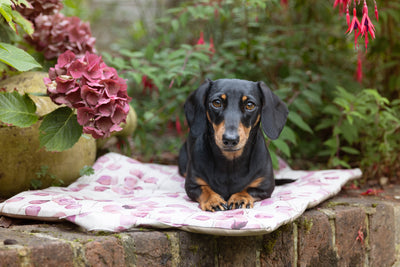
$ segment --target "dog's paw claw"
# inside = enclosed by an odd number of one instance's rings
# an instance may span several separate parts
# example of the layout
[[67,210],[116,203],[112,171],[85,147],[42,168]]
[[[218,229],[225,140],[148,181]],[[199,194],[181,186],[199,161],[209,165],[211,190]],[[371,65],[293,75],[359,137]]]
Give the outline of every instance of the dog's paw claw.
[[236,209],[249,208],[253,208],[254,200],[247,192],[239,192],[241,193],[236,193],[231,196],[228,201],[228,209]]

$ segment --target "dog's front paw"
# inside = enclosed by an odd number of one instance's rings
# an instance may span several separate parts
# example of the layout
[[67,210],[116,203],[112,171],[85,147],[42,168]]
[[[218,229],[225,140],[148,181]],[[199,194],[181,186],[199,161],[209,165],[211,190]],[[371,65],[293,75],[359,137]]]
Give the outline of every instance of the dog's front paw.
[[216,193],[215,193],[207,195],[207,198],[201,198],[199,199],[200,207],[203,211],[212,211],[210,212],[226,210],[228,209],[227,203],[221,196]]
[[253,208],[254,204],[254,198],[247,193],[246,191],[241,191],[243,192],[236,193],[231,196],[228,201],[228,208],[229,210],[233,209],[248,208]]

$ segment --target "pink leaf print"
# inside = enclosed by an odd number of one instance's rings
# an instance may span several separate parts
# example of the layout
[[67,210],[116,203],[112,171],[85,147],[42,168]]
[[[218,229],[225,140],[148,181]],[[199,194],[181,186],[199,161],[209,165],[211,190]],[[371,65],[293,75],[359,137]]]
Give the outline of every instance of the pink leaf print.
[[97,178],[97,182],[103,185],[111,185],[111,183],[112,177],[107,175],[105,175],[101,176],[98,180]]
[[132,194],[133,192],[133,191],[128,189],[116,186],[114,186],[113,188],[112,186],[112,191],[120,195],[125,195]]
[[134,176],[138,177],[140,179],[142,178],[144,174],[141,170],[136,169],[132,169],[128,172]]
[[56,198],[58,199],[53,199],[53,201],[57,203],[57,204],[62,206],[75,204],[76,203],[73,199],[65,198]]
[[111,213],[119,213],[122,209],[123,211],[123,208],[117,205],[107,205],[103,207],[103,211]]
[[157,178],[153,177],[149,177],[145,179],[144,180],[145,183],[149,183],[156,184],[158,180]]
[[138,179],[133,177],[125,177],[124,181],[125,187],[130,188],[128,189],[133,189],[137,183]]
[[117,170],[121,168],[121,164],[115,164],[114,163],[107,165],[107,166],[106,168],[113,171]]
[[28,206],[25,210],[25,214],[28,216],[38,216],[39,212],[40,212],[41,208],[40,206]]
[[144,211],[134,211],[130,213],[132,214],[130,215],[137,217],[143,218],[147,216],[149,213],[150,212]]
[[269,214],[265,214],[259,213],[261,214],[257,214],[256,213],[255,218],[262,219],[269,219],[274,218],[274,216]]
[[120,218],[120,223],[121,225],[130,226],[135,224],[137,220],[137,218],[133,216],[127,215],[121,215]]
[[101,186],[97,186],[93,189],[95,190],[93,191],[102,192],[106,190],[110,188],[109,187]]
[[82,205],[80,204],[75,204],[77,203],[73,204],[72,204],[65,206],[65,209],[78,209],[82,207]]
[[49,193],[37,192],[35,193],[31,194],[33,195],[40,196],[49,196],[50,194]]
[[18,202],[24,199],[24,197],[14,197],[6,201],[7,203]]
[[49,202],[49,200],[33,200],[28,202],[31,204],[40,204],[38,205]]
[[210,217],[202,215],[200,215],[193,218],[196,220],[202,221],[206,221],[210,219]]

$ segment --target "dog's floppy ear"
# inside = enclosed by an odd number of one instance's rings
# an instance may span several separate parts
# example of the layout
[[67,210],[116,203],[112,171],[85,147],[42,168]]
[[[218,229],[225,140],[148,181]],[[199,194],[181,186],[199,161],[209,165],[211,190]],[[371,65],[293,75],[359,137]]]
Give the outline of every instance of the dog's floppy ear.
[[205,103],[205,98],[209,88],[211,87],[212,82],[210,79],[206,79],[204,83],[200,85],[201,86],[191,93],[185,103],[184,107],[185,113],[190,130],[191,134],[196,137],[200,135],[206,131],[207,123]]
[[264,82],[258,82],[258,86],[261,92],[263,100],[263,105],[261,115],[261,119],[262,127],[265,133],[269,138],[273,140],[278,138],[286,122],[287,117],[289,112],[287,107],[283,101],[278,98],[268,87]]

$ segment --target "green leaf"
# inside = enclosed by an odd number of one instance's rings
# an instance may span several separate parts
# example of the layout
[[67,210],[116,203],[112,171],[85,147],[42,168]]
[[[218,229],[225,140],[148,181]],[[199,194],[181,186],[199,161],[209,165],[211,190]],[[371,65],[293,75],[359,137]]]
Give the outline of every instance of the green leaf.
[[290,112],[288,116],[289,121],[290,121],[300,128],[301,129],[310,133],[313,133],[312,129],[309,126],[298,114],[294,112]]
[[340,149],[345,152],[349,154],[358,155],[361,153],[356,149],[351,147],[341,147]]
[[49,151],[62,151],[71,148],[79,139],[82,133],[82,127],[77,121],[77,117],[73,110],[68,107],[61,107],[46,115],[43,120],[39,128],[40,132],[39,138],[41,146],[43,146]]
[[95,173],[94,169],[90,166],[85,165],[80,171],[80,175],[82,176],[87,175],[87,176],[91,175]]
[[41,68],[41,66],[38,62],[37,63],[33,57],[23,50],[9,44],[0,42],[0,61],[4,63],[13,67],[19,71],[26,71],[30,70],[34,68]]
[[279,139],[275,140],[271,142],[276,146],[276,148],[282,152],[285,156],[290,157],[291,155],[290,149],[288,145],[283,141]]
[[33,22],[31,22],[25,18],[18,12],[13,10],[12,12],[13,16],[13,21],[17,23],[28,35],[32,35],[34,31],[34,27],[32,23]]
[[16,28],[13,22],[12,21],[13,15],[12,17],[11,1],[0,1],[0,13],[7,22],[11,28],[15,31],[16,31]]
[[32,99],[27,94],[21,95],[16,91],[11,92],[0,92],[0,121],[9,124],[20,127],[28,127],[32,125],[37,122],[38,116],[35,114],[36,110],[36,106]]

